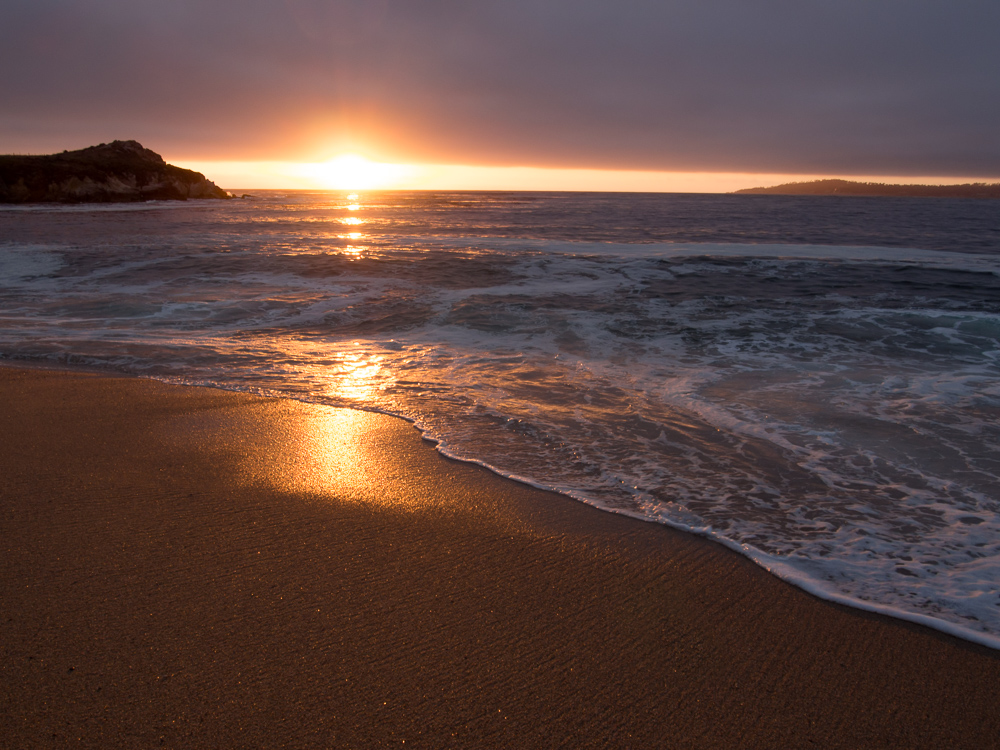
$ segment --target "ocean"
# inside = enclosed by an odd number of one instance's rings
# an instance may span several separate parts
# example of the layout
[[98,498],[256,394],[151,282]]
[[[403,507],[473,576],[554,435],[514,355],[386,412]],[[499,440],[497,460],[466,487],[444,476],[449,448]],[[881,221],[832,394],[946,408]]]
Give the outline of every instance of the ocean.
[[252,191],[250,199],[172,203],[0,207],[0,358],[8,362],[62,363],[393,414],[411,421],[445,453],[601,508],[709,536],[817,596],[921,623],[1000,649],[1000,202],[944,199],[638,194]]

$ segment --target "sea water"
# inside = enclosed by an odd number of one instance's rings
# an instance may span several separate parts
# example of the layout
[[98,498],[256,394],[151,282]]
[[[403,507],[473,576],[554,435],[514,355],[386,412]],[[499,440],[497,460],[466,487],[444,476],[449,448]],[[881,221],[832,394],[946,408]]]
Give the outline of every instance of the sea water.
[[623,194],[258,192],[243,200],[91,206],[41,206],[0,208],[0,357],[93,365],[184,383],[197,383],[396,414],[412,421],[447,454],[606,509],[704,534],[745,554],[781,577],[826,598],[914,620],[997,648],[1000,641],[1000,202],[938,199]]

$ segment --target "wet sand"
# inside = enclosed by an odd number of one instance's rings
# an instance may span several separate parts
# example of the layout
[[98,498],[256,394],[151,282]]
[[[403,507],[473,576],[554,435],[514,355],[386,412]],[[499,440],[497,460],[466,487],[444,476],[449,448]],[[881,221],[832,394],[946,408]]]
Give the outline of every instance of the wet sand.
[[735,553],[700,538],[602,512],[441,457],[408,423],[387,417],[130,378],[0,367],[0,619],[0,747],[282,747],[987,748],[1000,746],[1000,654],[925,628],[823,602],[776,579]]

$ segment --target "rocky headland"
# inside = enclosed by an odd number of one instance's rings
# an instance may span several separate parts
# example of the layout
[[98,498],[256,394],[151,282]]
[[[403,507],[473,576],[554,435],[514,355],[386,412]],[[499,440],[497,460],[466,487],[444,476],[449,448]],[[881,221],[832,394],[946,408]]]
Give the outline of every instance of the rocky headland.
[[117,141],[74,151],[65,151],[59,154],[30,156],[20,155],[0,155],[0,203],[82,203],[131,202],[155,200],[228,199],[229,194],[197,172],[167,164],[160,155],[133,140]]
[[811,195],[868,196],[984,198],[1000,199],[1000,183],[975,183],[955,185],[932,185],[914,184],[906,185],[850,181],[838,179],[825,179],[813,181],[788,183],[771,187],[758,187],[734,191],[738,194]]

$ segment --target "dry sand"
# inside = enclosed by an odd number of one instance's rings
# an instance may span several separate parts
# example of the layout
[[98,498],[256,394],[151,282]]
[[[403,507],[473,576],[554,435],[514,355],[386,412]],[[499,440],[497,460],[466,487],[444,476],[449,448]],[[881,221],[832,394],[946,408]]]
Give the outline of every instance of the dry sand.
[[480,468],[444,459],[405,422],[387,417],[122,377],[0,367],[0,618],[0,748],[92,747],[367,747],[987,748],[1000,746],[1000,654],[930,630],[821,601],[781,582],[741,557],[706,540],[588,508],[571,500],[504,480]]

